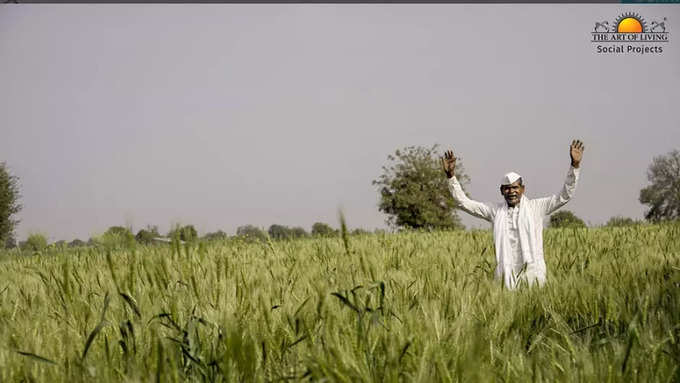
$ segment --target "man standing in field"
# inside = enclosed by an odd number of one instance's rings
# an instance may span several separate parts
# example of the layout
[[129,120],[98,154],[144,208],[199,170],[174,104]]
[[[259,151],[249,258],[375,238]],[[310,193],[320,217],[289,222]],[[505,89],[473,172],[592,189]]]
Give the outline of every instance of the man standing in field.
[[445,152],[445,157],[441,159],[443,169],[449,179],[449,190],[461,209],[472,215],[491,222],[493,227],[497,266],[495,272],[496,278],[502,277],[507,288],[514,289],[523,278],[531,285],[535,282],[542,286],[546,279],[546,266],[544,261],[542,231],[544,217],[552,213],[567,203],[572,197],[576,188],[584,146],[580,140],[574,140],[570,146],[571,165],[561,192],[557,195],[542,198],[530,199],[524,196],[525,187],[521,176],[514,172],[507,173],[501,181],[500,190],[506,203],[484,203],[472,200],[467,197],[455,175],[456,158],[451,151]]

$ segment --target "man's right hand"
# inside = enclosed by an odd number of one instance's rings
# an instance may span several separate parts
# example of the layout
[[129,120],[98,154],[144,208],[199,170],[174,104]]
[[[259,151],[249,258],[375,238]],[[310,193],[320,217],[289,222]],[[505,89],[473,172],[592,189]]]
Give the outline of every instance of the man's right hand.
[[441,158],[442,166],[442,167],[448,178],[452,178],[454,175],[456,162],[456,158],[453,154],[453,152],[449,150],[450,151],[446,151],[444,157]]

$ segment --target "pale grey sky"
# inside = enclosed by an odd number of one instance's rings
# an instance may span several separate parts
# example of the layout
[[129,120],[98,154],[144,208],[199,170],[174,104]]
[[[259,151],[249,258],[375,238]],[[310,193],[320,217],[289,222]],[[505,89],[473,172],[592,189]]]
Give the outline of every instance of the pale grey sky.
[[[20,179],[23,208],[18,234],[21,240],[31,232],[44,232],[51,240],[87,238],[113,225],[132,224],[135,230],[152,223],[166,231],[172,222],[193,223],[201,233],[221,229],[233,234],[237,226],[251,224],[266,227],[273,223],[309,227],[317,220],[337,225],[337,209],[343,207],[350,227],[384,227],[384,216],[377,210],[378,194],[371,181],[377,178],[388,154],[402,146],[439,144],[459,154],[472,180],[468,190],[475,200],[500,201],[497,184],[503,173],[513,170],[523,175],[531,198],[559,191],[569,165],[568,146],[572,138],[581,138],[587,144],[577,196],[565,207],[592,224],[601,224],[614,214],[640,218],[645,208],[638,202],[638,191],[646,185],[646,169],[653,157],[680,147],[680,43],[674,34],[680,27],[680,7],[669,5],[465,5],[459,4],[241,5],[48,5],[0,4],[0,157]],[[670,37],[662,54],[597,54],[589,36],[596,21],[613,20],[625,12],[636,12],[649,21],[665,18]],[[468,227],[486,227],[485,222],[460,213]]]

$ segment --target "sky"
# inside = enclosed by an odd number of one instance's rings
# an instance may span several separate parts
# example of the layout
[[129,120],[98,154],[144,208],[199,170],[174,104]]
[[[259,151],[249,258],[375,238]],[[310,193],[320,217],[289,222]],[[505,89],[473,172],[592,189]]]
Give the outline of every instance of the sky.
[[[611,216],[643,217],[646,208],[638,202],[639,190],[647,185],[646,171],[653,158],[680,147],[680,34],[680,7],[671,5],[391,4],[164,4],[51,5],[5,4],[0,5],[0,158],[20,180],[22,210],[17,233],[20,240],[32,233],[45,233],[51,241],[89,238],[115,225],[131,225],[135,231],[151,223],[166,232],[173,223],[194,224],[200,234],[221,229],[232,235],[238,226],[251,224],[265,228],[274,223],[309,228],[317,220],[338,226],[338,210],[343,209],[350,227],[385,228],[385,217],[377,208],[379,196],[373,184],[391,152],[408,145],[437,145],[458,155],[472,181],[466,189],[474,200],[502,202],[497,186],[504,172],[516,171],[524,177],[528,197],[540,197],[559,192],[569,167],[569,143],[579,137],[586,145],[577,195],[565,207],[592,225],[604,224]],[[596,21],[613,20],[627,12],[636,12],[648,23],[665,18],[669,40],[660,54],[598,54],[590,36]],[[467,228],[487,228],[488,223],[459,212]]]

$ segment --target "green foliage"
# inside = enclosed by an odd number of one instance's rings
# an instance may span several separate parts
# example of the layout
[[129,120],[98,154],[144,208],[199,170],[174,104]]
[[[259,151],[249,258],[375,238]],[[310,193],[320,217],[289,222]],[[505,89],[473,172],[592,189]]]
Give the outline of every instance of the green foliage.
[[311,235],[316,236],[330,236],[337,235],[338,231],[334,229],[329,225],[325,223],[319,222],[317,222],[312,225]]
[[648,210],[645,214],[645,218],[651,221],[656,222],[663,220],[671,220],[680,218],[680,151],[674,150],[667,154],[653,158],[652,164],[648,168],[647,175],[648,181],[652,184],[640,190],[639,201],[643,204],[648,205]]
[[290,229],[290,234],[291,238],[304,238],[309,236],[309,235],[304,228],[300,227],[294,227]]
[[15,247],[7,245],[15,245],[16,241],[14,235],[15,228],[19,221],[14,216],[22,209],[22,205],[18,203],[20,196],[18,182],[18,178],[10,173],[4,162],[0,162],[0,243],[6,247]]
[[241,226],[237,228],[237,233],[236,231],[237,236],[241,237],[247,240],[256,241],[266,241],[267,235],[263,230],[253,225],[244,225],[246,226]]
[[148,245],[153,244],[155,238],[161,237],[158,230],[157,226],[148,225],[146,228],[139,230],[135,236],[135,239],[138,243]]
[[13,233],[12,233],[8,235],[4,245],[6,249],[8,249],[15,248],[17,245],[17,243]]
[[82,247],[86,245],[87,244],[83,241],[79,239],[75,239],[68,243],[68,247],[72,248],[77,247]]
[[[456,205],[448,189],[448,181],[442,169],[437,144],[430,148],[410,146],[403,149],[396,150],[394,154],[388,156],[389,164],[382,168],[383,174],[377,179],[373,181],[374,185],[378,186],[380,195],[379,210],[388,215],[387,222],[392,226],[419,229],[450,229],[463,227],[455,209]],[[462,162],[459,159],[456,168],[456,175],[461,184],[465,183],[470,179],[465,174]]]
[[351,231],[352,236],[353,235],[362,235],[369,234],[371,233],[367,230],[360,228],[356,228]]
[[272,224],[268,230],[268,235],[273,239],[288,239],[303,238],[309,236],[305,229],[301,227],[288,227],[284,225]]
[[185,242],[195,242],[198,238],[198,233],[193,225],[184,225],[186,226],[175,225],[173,229],[169,232],[167,236],[174,239],[175,238]]
[[229,238],[228,234],[221,230],[217,230],[219,231],[208,233],[203,236],[203,240],[210,241],[223,241]]
[[568,210],[561,210],[552,214],[550,217],[549,227],[554,228],[562,228],[569,227],[582,228],[586,226],[583,220],[578,217],[572,212]]
[[0,271],[0,352],[2,382],[309,382],[677,382],[680,350],[680,271],[680,223],[612,228],[544,230],[544,246],[549,278],[545,287],[507,291],[493,277],[494,261],[492,231],[407,231],[395,234],[350,236],[346,245],[341,237],[283,241],[268,244],[233,241],[206,243],[204,247],[188,246],[177,252],[172,246],[140,247],[135,254],[126,250],[74,250],[47,257],[3,256]]
[[46,236],[38,233],[34,233],[29,236],[26,241],[22,242],[21,247],[22,250],[32,252],[41,252],[47,248],[48,242]]
[[628,217],[616,216],[612,217],[607,221],[606,226],[611,227],[617,227],[630,226],[639,224],[640,223]]
[[272,224],[268,230],[269,236],[273,239],[285,239],[302,238],[308,236],[308,233],[301,227],[296,227],[290,228],[286,226],[277,224]]
[[272,224],[269,228],[268,231],[268,235],[273,239],[288,239],[292,237],[291,230],[287,227],[283,225],[276,224]]
[[127,249],[135,246],[135,237],[128,228],[120,226],[112,226],[103,234],[99,236],[93,236],[88,243],[88,245],[109,249]]

